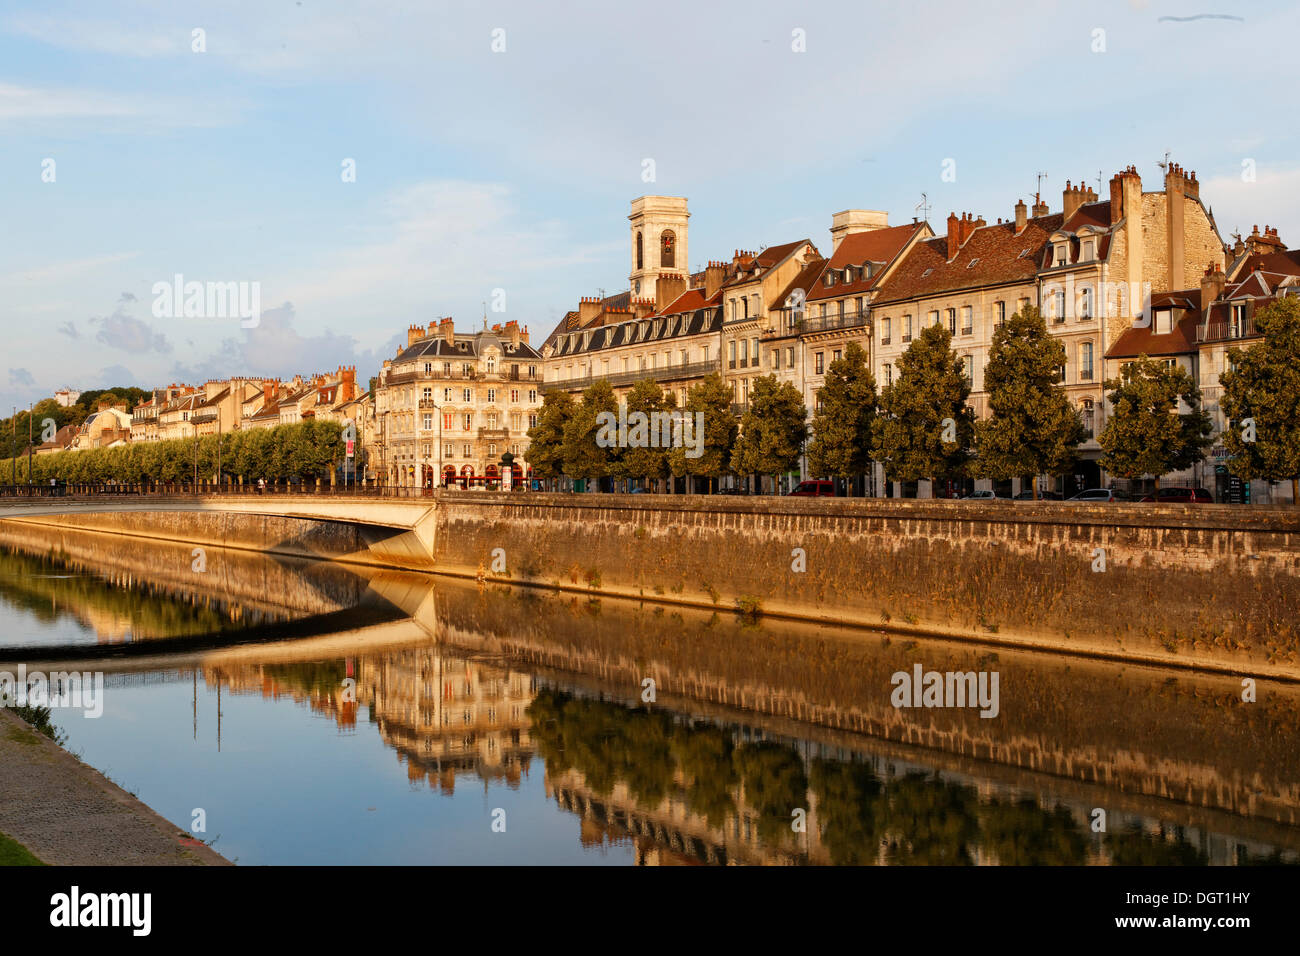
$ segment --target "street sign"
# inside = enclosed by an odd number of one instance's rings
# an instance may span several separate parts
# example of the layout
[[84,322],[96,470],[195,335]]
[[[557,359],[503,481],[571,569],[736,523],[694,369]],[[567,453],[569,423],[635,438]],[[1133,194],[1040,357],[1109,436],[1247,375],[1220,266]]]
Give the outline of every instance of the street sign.
[[351,439],[349,439],[346,444],[346,456],[351,459],[354,455],[354,441]]

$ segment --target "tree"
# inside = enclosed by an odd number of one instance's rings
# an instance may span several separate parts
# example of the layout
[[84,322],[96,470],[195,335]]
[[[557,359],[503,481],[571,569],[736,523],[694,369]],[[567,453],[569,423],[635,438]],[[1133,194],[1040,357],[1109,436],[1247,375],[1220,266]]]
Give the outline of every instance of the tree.
[[1272,480],[1291,480],[1293,503],[1300,503],[1297,477],[1300,473],[1300,365],[1296,364],[1300,349],[1300,300],[1289,295],[1265,306],[1255,315],[1255,325],[1264,338],[1247,349],[1229,348],[1229,369],[1219,377],[1224,389],[1220,404],[1231,425],[1224,431],[1223,442],[1229,453],[1228,471],[1245,480],[1256,477]]
[[855,342],[850,342],[845,349],[843,357],[831,363],[823,386],[818,394],[819,410],[813,415],[812,428],[813,437],[807,448],[809,468],[814,474],[849,479],[868,470],[871,460],[872,431],[878,411],[876,384],[867,366],[865,351]]
[[875,457],[883,462],[889,480],[905,481],[950,479],[962,476],[967,468],[973,439],[973,416],[966,404],[971,387],[960,361],[950,346],[951,335],[945,327],[936,325],[925,328],[898,360],[899,379],[882,390],[880,404],[882,415],[877,418],[874,436]]
[[[656,420],[653,416],[657,413],[661,415],[675,407],[675,398],[671,393],[665,394],[662,388],[653,380],[645,379],[636,383],[627,396],[626,411],[629,423],[637,413],[645,414],[648,425],[648,438],[663,437],[662,428],[655,428]],[[619,462],[619,476],[626,478],[644,478],[647,482],[664,477],[668,474],[668,458],[669,446],[652,447],[650,442],[640,446],[633,446],[630,441]],[[678,432],[670,432],[674,437]]]
[[[983,376],[992,417],[976,424],[978,456],[974,464],[982,478],[1007,479],[1028,475],[1057,474],[1071,470],[1079,446],[1087,434],[1059,379],[1058,369],[1066,363],[1065,347],[1050,335],[1037,307],[1027,306],[994,331],[989,360]],[[1038,497],[1037,481],[1032,494]]]
[[750,405],[741,423],[739,436],[732,453],[732,472],[741,475],[771,475],[775,477],[798,468],[799,459],[808,433],[806,408],[799,390],[789,383],[778,382],[774,374],[755,379],[751,384]]
[[[1099,464],[1109,472],[1130,479],[1149,474],[1155,477],[1157,488],[1162,474],[1187,468],[1202,459],[1211,442],[1212,423],[1200,403],[1200,391],[1189,373],[1181,367],[1143,356],[1123,366],[1120,378],[1106,379],[1107,399],[1114,408],[1098,441],[1104,452]],[[1180,402],[1190,410],[1179,413]]]
[[601,379],[594,382],[584,390],[581,401],[565,426],[563,450],[564,471],[570,476],[598,480],[617,473],[619,451],[618,447],[602,447],[597,440],[602,427],[601,413],[610,413],[617,417],[618,403],[612,387],[607,380]]
[[713,372],[689,390],[685,409],[692,417],[692,430],[697,427],[696,423],[702,423],[703,439],[700,445],[701,453],[697,457],[687,453],[694,450],[684,446],[671,449],[668,457],[673,476],[691,475],[708,478],[712,492],[712,481],[728,470],[737,433],[737,422],[731,411],[732,393],[720,373]]
[[563,390],[554,390],[546,393],[537,418],[537,424],[528,430],[529,444],[527,457],[535,477],[546,479],[560,478],[564,470],[563,459],[565,426],[574,414],[575,404],[571,396]]

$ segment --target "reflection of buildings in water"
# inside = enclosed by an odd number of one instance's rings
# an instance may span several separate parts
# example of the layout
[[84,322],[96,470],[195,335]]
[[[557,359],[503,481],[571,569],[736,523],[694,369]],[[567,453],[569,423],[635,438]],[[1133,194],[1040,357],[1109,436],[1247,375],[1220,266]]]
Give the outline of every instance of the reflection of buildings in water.
[[399,651],[357,661],[357,697],[367,705],[384,741],[396,749],[412,782],[424,778],[446,795],[454,792],[456,773],[471,772],[485,782],[499,780],[516,789],[526,773],[534,750],[526,711],[536,692],[536,679],[531,675],[479,660],[450,655],[435,647]]
[[[1147,865],[1156,864],[1231,865],[1269,861],[1300,863],[1300,854],[1256,840],[1227,835],[1205,827],[1175,825],[1145,813],[1110,811],[1105,834],[1092,832],[1092,805],[1045,790],[1038,792],[905,761],[800,739],[769,736],[748,727],[726,728],[736,755],[747,745],[759,745],[800,767],[805,783],[775,801],[761,792],[750,794],[744,772],[729,781],[725,811],[706,814],[692,807],[689,776],[678,758],[659,787],[633,783],[616,771],[612,782],[598,787],[577,767],[546,765],[546,792],[560,808],[579,816],[581,845],[593,848],[632,844],[637,864],[681,865],[774,864],[1000,864]],[[539,746],[550,757],[549,744],[562,739],[564,747],[596,751],[571,735],[551,739],[538,727]],[[805,830],[797,833],[790,823],[795,806],[805,811]],[[621,705],[608,704],[604,728],[618,724]],[[679,717],[673,736],[700,732]],[[589,769],[608,781],[612,763]],[[854,779],[872,781],[864,790],[844,786]],[[629,757],[643,767],[654,760]]]
[[[345,662],[333,662],[328,664],[294,665],[253,665],[233,668],[224,665],[219,669],[204,669],[204,680],[208,687],[223,686],[235,694],[256,694],[267,700],[277,701],[286,698],[308,706],[313,713],[332,719],[338,729],[355,730],[358,704],[355,699],[347,700],[349,695],[342,681]],[[319,671],[335,668],[339,671],[338,679],[331,681]]]

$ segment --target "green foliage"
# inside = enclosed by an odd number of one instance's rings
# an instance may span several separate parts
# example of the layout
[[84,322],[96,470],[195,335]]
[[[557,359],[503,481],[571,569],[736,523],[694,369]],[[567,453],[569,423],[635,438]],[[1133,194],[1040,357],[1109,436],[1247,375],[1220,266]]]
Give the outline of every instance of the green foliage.
[[[342,460],[344,449],[339,422],[311,420],[267,429],[244,429],[228,433],[156,442],[139,442],[117,447],[63,452],[33,456],[31,480],[45,485],[52,477],[70,483],[113,481],[124,483],[193,481],[197,456],[199,481],[212,481],[215,477],[219,451],[222,475],[254,484],[260,477],[272,481],[326,478],[333,464]],[[0,461],[0,481],[7,481],[14,471],[20,484],[28,481],[26,456],[13,461]]]
[[[1099,441],[1104,453],[1099,464],[1108,471],[1125,478],[1138,478],[1148,474],[1159,477],[1169,472],[1187,468],[1202,459],[1211,442],[1212,423],[1200,403],[1200,390],[1185,369],[1141,355],[1137,360],[1125,365],[1119,378],[1106,380],[1105,386],[1110,392],[1107,397],[1113,408]],[[1186,413],[1179,413],[1179,400],[1190,410]]]
[[[1228,352],[1232,368],[1219,377],[1224,389],[1220,403],[1225,415],[1232,424],[1224,431],[1223,442],[1231,457],[1227,464],[1231,473],[1243,479],[1262,478],[1273,480],[1293,479],[1300,474],[1300,358],[1300,299],[1290,296],[1263,307],[1255,316],[1256,327],[1264,339],[1244,350],[1234,347]],[[1244,441],[1241,421],[1254,418],[1254,441]]]
[[552,390],[544,395],[542,406],[538,414],[537,423],[528,433],[529,440],[528,458],[536,477],[548,479],[559,478],[564,472],[564,442],[565,428],[575,412],[575,403],[569,394],[561,390]]
[[[882,391],[880,403],[882,414],[877,418],[874,439],[875,457],[884,462],[887,479],[895,481],[960,478],[965,472],[970,458],[974,432],[973,415],[966,404],[971,388],[957,355],[950,347],[951,334],[943,326],[928,326],[898,359],[898,379]],[[952,419],[952,442],[945,442],[945,419]]]
[[733,451],[731,469],[736,474],[748,475],[759,474],[778,475],[796,469],[808,431],[806,410],[799,389],[787,382],[779,382],[773,374],[755,379],[751,385],[750,404],[741,423],[740,434]]
[[873,428],[878,411],[876,385],[868,367],[866,352],[855,342],[849,342],[842,357],[832,362],[818,396],[821,408],[814,416],[812,424],[813,437],[807,448],[809,468],[814,475],[846,478],[865,473],[870,465]]
[[607,380],[601,379],[588,386],[564,429],[563,459],[565,473],[572,477],[598,479],[616,475],[621,451],[616,447],[600,447],[596,441],[603,427],[598,420],[602,413],[611,413],[617,418],[618,404],[612,387]]
[[990,356],[983,375],[992,417],[975,425],[979,456],[973,464],[978,476],[1003,480],[1028,475],[1069,472],[1077,455],[1077,448],[1087,434],[1058,377],[1058,368],[1067,362],[1064,346],[1049,334],[1038,308],[1029,305],[994,331]]
[[0,867],[7,866],[42,866],[46,865],[22,845],[4,834],[0,832]]
[[[668,460],[668,447],[629,447],[623,450],[618,471],[618,477],[651,479],[667,477],[669,471]],[[644,413],[653,428],[653,413],[662,413],[675,408],[675,398],[671,393],[665,394],[662,388],[653,380],[645,379],[636,383],[629,393],[626,402],[628,419],[636,412]]]
[[694,458],[686,456],[687,447],[676,447],[670,450],[668,460],[673,476],[689,475],[712,478],[717,478],[728,470],[736,440],[737,424],[731,410],[731,391],[720,373],[714,372],[691,388],[688,393],[685,410],[695,419],[696,413],[702,413],[704,436],[701,456]]

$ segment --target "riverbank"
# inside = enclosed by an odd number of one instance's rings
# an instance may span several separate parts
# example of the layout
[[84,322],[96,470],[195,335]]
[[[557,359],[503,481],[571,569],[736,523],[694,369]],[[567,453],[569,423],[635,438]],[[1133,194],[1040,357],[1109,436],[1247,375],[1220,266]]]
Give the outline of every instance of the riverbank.
[[6,709],[0,708],[0,795],[0,830],[41,862],[53,865],[85,866],[116,865],[192,866],[197,865],[231,865],[225,858],[186,833]]
[[[769,616],[1089,657],[1300,682],[1300,509],[1200,505],[1104,505],[880,499],[737,498],[690,496],[441,492],[430,498],[435,515],[421,534],[363,527],[370,502],[356,502],[357,526],[348,526],[346,498],[330,500],[341,513],[327,520],[229,512],[220,497],[176,503],[136,503],[129,513],[94,512],[79,502],[76,513],[0,521],[55,536],[74,530],[321,558],[336,561],[710,609],[749,616]],[[289,509],[307,498],[258,504]]]

